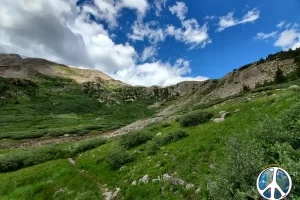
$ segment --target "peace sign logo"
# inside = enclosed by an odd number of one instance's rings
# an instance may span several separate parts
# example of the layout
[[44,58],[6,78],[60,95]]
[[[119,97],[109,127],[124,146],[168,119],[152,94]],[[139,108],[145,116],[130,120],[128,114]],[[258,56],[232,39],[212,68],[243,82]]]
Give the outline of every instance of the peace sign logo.
[[280,168],[276,167],[270,167],[272,168],[268,168],[261,172],[257,179],[257,188],[261,196],[269,200],[279,200],[283,199],[288,196],[291,190],[292,186],[292,181],[290,175],[284,170]]

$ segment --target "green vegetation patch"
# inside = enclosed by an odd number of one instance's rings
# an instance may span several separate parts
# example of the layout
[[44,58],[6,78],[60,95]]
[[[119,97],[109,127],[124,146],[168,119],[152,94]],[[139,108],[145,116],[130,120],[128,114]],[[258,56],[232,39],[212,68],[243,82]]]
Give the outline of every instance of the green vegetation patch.
[[213,113],[209,112],[198,111],[191,113],[190,113],[183,116],[179,119],[179,123],[184,127],[195,126],[204,123],[208,122],[213,116]]

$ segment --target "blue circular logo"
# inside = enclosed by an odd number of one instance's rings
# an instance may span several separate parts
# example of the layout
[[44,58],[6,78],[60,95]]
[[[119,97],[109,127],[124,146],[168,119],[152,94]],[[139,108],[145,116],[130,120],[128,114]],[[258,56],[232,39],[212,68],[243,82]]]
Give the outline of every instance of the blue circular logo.
[[291,190],[292,186],[292,181],[290,176],[286,171],[281,168],[275,167],[270,167],[272,168],[268,168],[261,172],[257,179],[257,187],[258,191],[263,198],[270,200],[279,200],[283,199],[288,196]]

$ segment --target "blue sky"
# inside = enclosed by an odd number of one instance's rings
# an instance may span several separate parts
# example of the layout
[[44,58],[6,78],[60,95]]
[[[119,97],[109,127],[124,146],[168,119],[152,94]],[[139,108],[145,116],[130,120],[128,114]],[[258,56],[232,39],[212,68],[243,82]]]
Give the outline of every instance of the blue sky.
[[96,69],[105,72],[114,78],[133,85],[155,85],[166,86],[182,81],[197,80],[201,81],[210,78],[220,78],[235,69],[273,53],[291,48],[300,47],[300,1],[296,0],[283,1],[279,0],[224,1],[220,0],[201,1],[197,0],[184,1],[164,0],[81,0],[77,2],[70,0],[54,0],[49,2],[45,0],[19,1],[2,0],[4,1],[0,9],[0,52],[9,53],[18,53],[24,56],[45,58],[73,66]]

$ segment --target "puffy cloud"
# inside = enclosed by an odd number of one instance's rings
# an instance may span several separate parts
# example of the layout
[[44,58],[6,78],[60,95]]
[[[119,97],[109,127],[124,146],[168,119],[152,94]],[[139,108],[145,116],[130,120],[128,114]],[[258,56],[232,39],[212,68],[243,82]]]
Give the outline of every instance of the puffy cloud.
[[203,49],[207,44],[211,43],[211,39],[209,37],[207,23],[202,26],[199,25],[196,19],[193,18],[189,19],[185,19],[185,14],[186,14],[188,10],[184,2],[176,2],[176,5],[170,7],[170,12],[171,10],[172,14],[176,14],[177,16],[181,21],[182,28],[176,28],[176,27],[172,25],[168,25],[167,29],[166,30],[167,35],[172,36],[177,40],[180,41],[184,42],[186,44],[190,45],[190,49],[192,49],[200,45]]
[[156,55],[157,54],[157,50],[156,47],[150,46],[145,48],[144,48],[143,52],[140,59],[141,59],[142,63],[143,62]]
[[149,23],[145,23],[145,24],[140,20],[136,20],[132,26],[132,33],[127,34],[128,38],[129,38],[134,41],[139,40],[139,41],[143,41],[146,37],[152,43],[157,43],[165,40],[165,35],[163,29],[157,27],[157,23],[155,22]]
[[176,14],[177,16],[180,20],[184,20],[186,16],[185,16],[188,11],[188,9],[185,3],[183,2],[176,2],[176,4],[170,7],[169,6],[169,10],[170,10],[172,14]]
[[270,33],[262,33],[264,32],[257,33],[256,39],[260,39],[263,40],[271,38],[275,38],[276,37],[278,32],[276,31],[274,31]]
[[279,36],[279,37],[276,41],[274,45],[283,49],[290,49],[288,48],[297,49],[295,48],[300,47],[300,34],[299,30],[291,29],[287,29],[289,30],[284,30]]
[[150,63],[146,63],[120,71],[111,76],[120,80],[127,80],[128,83],[134,85],[140,85],[153,86],[151,85],[167,86],[175,84],[182,81],[203,81],[207,79],[206,77],[196,76],[198,77],[189,77],[183,76],[190,73],[190,62],[182,59],[178,59],[172,66],[168,63],[154,62]]
[[248,11],[241,19],[237,19],[233,17],[234,13],[233,12],[229,12],[227,15],[220,17],[219,26],[220,27],[216,30],[219,32],[220,32],[227,28],[241,24],[246,24],[244,23],[252,22],[256,21],[259,17],[260,16],[260,12],[258,9],[254,8],[254,9]]
[[209,38],[207,25],[205,23],[201,28],[198,23],[195,19],[191,19],[189,20],[184,20],[182,23],[182,28],[176,28],[172,25],[168,26],[166,31],[168,35],[176,37],[175,38],[175,39],[186,43],[187,44],[191,45],[189,49],[192,49],[200,45],[203,49],[207,44],[211,43],[211,39]]

